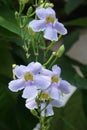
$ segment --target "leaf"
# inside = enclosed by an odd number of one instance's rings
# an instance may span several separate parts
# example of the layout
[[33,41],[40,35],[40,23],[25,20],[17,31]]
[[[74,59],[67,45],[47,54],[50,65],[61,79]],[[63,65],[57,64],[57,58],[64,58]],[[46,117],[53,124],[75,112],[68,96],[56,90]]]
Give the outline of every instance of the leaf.
[[55,110],[55,114],[51,123],[51,125],[50,130],[58,130],[56,129],[65,130],[86,130],[87,128],[87,119],[85,115],[83,107],[83,103],[81,91],[77,90],[72,96],[69,100],[65,107],[57,109],[59,108],[56,108]]
[[72,46],[79,38],[80,33],[79,30],[76,30],[74,31],[70,34],[65,37],[64,38],[63,43],[65,46],[65,51],[68,51]]
[[84,0],[68,0],[65,6],[65,11],[68,15],[69,14],[77,8],[82,4],[84,3]]
[[83,77],[80,77],[74,68],[73,69],[74,62],[71,61],[73,60],[69,60],[71,59],[66,56],[63,56],[63,57],[59,59],[56,63],[57,64],[61,67],[62,71],[62,78],[68,81],[73,85],[80,89],[87,89],[87,79]]
[[20,30],[17,24],[12,23],[11,21],[7,21],[7,20],[0,16],[0,26],[1,26],[6,29],[16,34],[20,35]]
[[85,18],[78,18],[74,20],[69,21],[64,24],[67,26],[76,26],[87,27],[87,17],[83,17]]

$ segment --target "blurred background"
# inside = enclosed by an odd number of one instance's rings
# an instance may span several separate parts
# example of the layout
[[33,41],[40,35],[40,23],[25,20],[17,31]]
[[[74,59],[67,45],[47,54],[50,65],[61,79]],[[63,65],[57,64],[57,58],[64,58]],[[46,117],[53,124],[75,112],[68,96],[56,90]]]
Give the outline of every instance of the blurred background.
[[[62,78],[68,80],[74,87],[75,85],[76,90],[70,98],[64,108],[54,109],[55,113],[51,123],[51,127],[50,130],[86,130],[87,128],[87,0],[50,0],[50,2],[54,3],[54,10],[55,10],[57,14],[58,20],[64,24],[68,30],[68,34],[61,39],[56,46],[56,48],[58,47],[60,43],[64,44],[65,46],[65,52],[63,56],[57,62],[57,63],[62,69]],[[11,92],[8,88],[8,82],[13,79],[12,78],[12,64],[25,64],[25,65],[29,63],[29,59],[26,59],[25,53],[23,49],[22,48],[22,42],[21,38],[19,34],[20,29],[17,23],[14,15],[16,10],[18,11],[19,6],[17,0],[14,1],[10,0],[0,0],[0,130],[32,130],[38,121],[30,112],[26,107],[25,109],[25,100],[21,98],[21,92],[15,93]],[[34,0],[29,0],[29,5],[27,2],[26,7],[25,11],[24,9],[24,13],[25,15],[27,9],[30,5],[34,4]]]

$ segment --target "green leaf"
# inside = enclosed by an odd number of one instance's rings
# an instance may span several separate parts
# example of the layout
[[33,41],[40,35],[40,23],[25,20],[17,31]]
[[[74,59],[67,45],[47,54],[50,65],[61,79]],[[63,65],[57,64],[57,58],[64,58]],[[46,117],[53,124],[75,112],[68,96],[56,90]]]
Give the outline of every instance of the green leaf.
[[20,30],[17,24],[15,23],[10,22],[12,21],[7,21],[7,20],[0,16],[0,26],[1,26],[6,29],[16,34],[20,35]]
[[19,37],[17,34],[15,34],[8,30],[0,26],[0,34],[1,40],[6,41],[13,41],[13,42],[17,39],[18,41]]
[[74,31],[70,34],[65,37],[64,38],[63,43],[65,46],[65,51],[68,51],[72,46],[79,38],[80,33],[79,30],[76,30]]
[[87,27],[87,17],[83,17],[85,18],[80,18],[66,22],[65,25],[68,26],[76,26]]
[[56,63],[61,67],[62,71],[62,78],[68,81],[73,85],[80,89],[87,89],[87,79],[84,77],[80,77],[76,71],[73,67],[74,63],[73,64],[72,60],[69,60],[71,59],[66,56],[63,56],[63,57],[59,59]]
[[68,0],[65,6],[65,11],[68,15],[69,14],[77,8],[82,4],[84,3],[84,0]]
[[77,90],[72,96],[69,100],[65,107],[63,108],[58,108],[60,109],[56,108],[55,110],[55,114],[52,121],[51,125],[50,130],[58,130],[56,129],[63,130],[86,130],[87,128],[87,119],[84,112],[83,105],[82,95],[81,91]]

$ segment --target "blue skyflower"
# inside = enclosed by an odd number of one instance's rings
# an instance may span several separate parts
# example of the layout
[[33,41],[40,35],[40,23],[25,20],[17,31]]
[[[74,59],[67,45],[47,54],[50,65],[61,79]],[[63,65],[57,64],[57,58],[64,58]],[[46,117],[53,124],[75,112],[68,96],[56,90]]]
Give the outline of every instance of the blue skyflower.
[[25,98],[29,98],[30,100],[36,97],[38,93],[38,89],[44,90],[45,89],[50,85],[50,80],[46,78],[48,77],[39,74],[40,70],[41,72],[42,66],[39,62],[32,62],[26,66],[22,65],[18,66],[17,65],[13,71],[14,75],[18,78],[14,80],[12,80],[9,84],[9,86],[8,86],[10,90],[14,92],[18,92],[20,90],[24,89],[23,92],[22,97]]
[[[70,91],[70,85],[66,80],[62,80],[61,76],[60,78],[61,70],[59,66],[55,65],[52,67],[52,71],[44,68],[39,62],[32,62],[26,66],[22,65],[18,66],[18,64],[13,71],[14,76],[15,74],[16,79],[11,81],[9,84],[9,89],[14,92],[18,92],[18,91],[23,89],[23,92],[22,97],[26,99],[26,101],[25,105],[28,109],[32,110],[34,109],[38,109],[38,104],[41,111],[41,115],[44,116],[52,116],[54,114],[53,109],[53,107],[58,107],[58,108],[64,105],[63,98],[63,93],[66,94],[68,94]],[[38,102],[39,104],[36,103]]]
[[56,17],[55,11],[51,8],[49,7],[45,9],[46,8],[38,7],[36,10],[36,15],[38,16],[39,20],[34,20],[29,23],[29,27],[31,27],[33,31],[37,32],[44,31],[44,38],[45,38],[52,41],[54,40],[55,41],[59,40],[58,39],[57,33],[60,34],[64,35],[67,34],[67,30],[62,23],[60,23]]
[[50,77],[51,78],[51,82],[50,86],[44,91],[47,92],[50,96],[51,98],[55,100],[59,100],[60,99],[60,95],[64,94],[62,93],[66,94],[70,93],[70,82],[69,84],[66,80],[62,80],[61,76],[60,78],[61,71],[60,67],[59,67],[56,65],[55,65],[52,67],[52,71],[51,71],[47,69],[43,68],[41,71],[42,74]]

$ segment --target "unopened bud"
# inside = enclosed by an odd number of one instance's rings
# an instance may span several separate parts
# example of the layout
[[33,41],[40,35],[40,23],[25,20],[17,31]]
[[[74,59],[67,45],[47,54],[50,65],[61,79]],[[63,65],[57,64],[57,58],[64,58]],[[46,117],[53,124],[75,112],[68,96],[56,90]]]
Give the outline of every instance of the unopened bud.
[[15,69],[16,65],[17,64],[12,64],[12,69]]
[[61,45],[57,52],[57,56],[60,57],[62,56],[65,50],[65,49],[64,45]]
[[[12,64],[12,73],[14,69],[15,69],[16,65],[17,64]],[[13,74],[13,78],[15,81],[16,78],[14,72]]]
[[15,17],[18,18],[19,16],[19,14],[16,10],[15,15]]
[[32,27],[31,29],[29,25],[28,28],[28,30],[31,35],[33,36],[35,33],[32,29]]
[[55,56],[56,56],[56,52],[52,52],[52,55]]
[[27,16],[31,15],[31,14],[33,10],[32,6],[31,8],[30,6],[27,11]]
[[44,3],[39,6],[47,8],[49,7],[53,8],[54,6],[54,4],[52,3]]
[[38,115],[37,111],[33,109],[32,111],[31,109],[31,113],[35,116],[37,117]]
[[23,4],[29,3],[27,2],[30,0],[19,0],[19,2],[21,2]]

